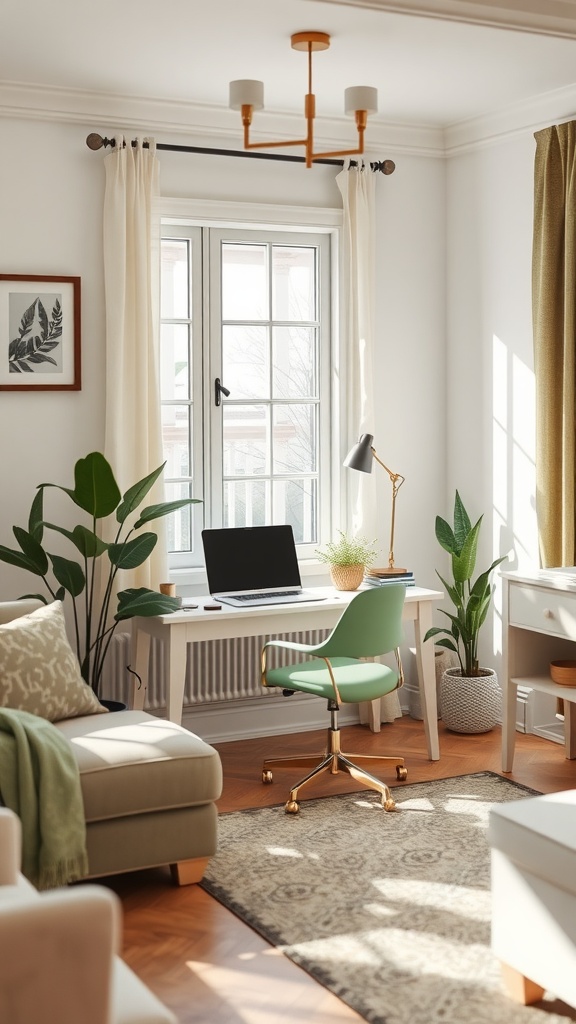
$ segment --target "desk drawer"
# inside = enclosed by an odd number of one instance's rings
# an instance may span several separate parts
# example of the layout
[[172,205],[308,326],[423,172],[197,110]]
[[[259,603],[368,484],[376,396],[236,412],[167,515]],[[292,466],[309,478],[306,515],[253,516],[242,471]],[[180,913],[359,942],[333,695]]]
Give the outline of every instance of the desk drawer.
[[576,640],[576,593],[560,592],[511,583],[509,591],[509,621],[511,625],[518,626]]

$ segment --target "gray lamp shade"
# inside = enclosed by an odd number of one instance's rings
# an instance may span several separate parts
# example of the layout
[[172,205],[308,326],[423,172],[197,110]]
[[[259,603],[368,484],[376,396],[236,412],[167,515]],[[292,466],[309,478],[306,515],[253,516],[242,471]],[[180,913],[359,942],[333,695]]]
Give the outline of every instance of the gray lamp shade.
[[374,460],[372,451],[373,435],[367,434],[363,434],[358,441],[349,452],[344,461],[343,465],[361,472],[370,473],[372,470]]

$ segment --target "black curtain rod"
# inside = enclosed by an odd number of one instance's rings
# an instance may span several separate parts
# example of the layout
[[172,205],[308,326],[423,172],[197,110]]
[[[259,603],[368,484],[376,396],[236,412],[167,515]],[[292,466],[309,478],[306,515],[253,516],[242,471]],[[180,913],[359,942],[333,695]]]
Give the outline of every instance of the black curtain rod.
[[[220,156],[239,157],[301,163],[305,163],[305,157],[240,150],[232,150],[157,143],[156,150],[175,152],[207,154]],[[87,136],[86,143],[89,149],[96,151],[104,147],[115,147],[115,140],[103,137],[96,133],[92,133]],[[393,173],[395,169],[395,163],[391,160],[369,162],[372,171],[379,171],[386,175]],[[317,164],[322,164],[343,167],[344,160],[326,158],[313,161]],[[137,144],[137,140],[132,140],[131,144],[134,148]],[[358,162],[353,160],[350,165],[356,166]],[[144,149],[148,147],[148,143],[143,142]]]

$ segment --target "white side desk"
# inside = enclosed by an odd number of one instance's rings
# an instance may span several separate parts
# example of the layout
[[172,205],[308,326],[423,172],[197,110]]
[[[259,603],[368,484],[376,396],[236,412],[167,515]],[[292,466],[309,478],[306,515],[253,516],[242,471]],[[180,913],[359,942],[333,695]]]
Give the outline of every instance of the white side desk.
[[504,772],[512,772],[516,730],[517,689],[519,685],[550,694],[565,701],[565,736],[566,758],[576,758],[576,688],[556,685],[549,676],[549,664],[551,660],[576,659],[576,584],[560,577],[546,577],[543,570],[535,573],[503,572],[503,694],[502,768]]
[[[314,588],[327,599],[323,601],[239,609],[225,605],[218,611],[206,611],[202,606],[212,600],[208,597],[194,597],[199,609],[152,617],[138,617],[133,620],[135,643],[135,670],[142,680],[140,689],[134,681],[132,696],[132,708],[143,709],[147,684],[150,644],[150,637],[156,637],[164,642],[165,673],[167,682],[167,716],[170,721],[181,723],[186,671],[187,644],[200,641],[278,634],[315,629],[332,628],[354,593],[336,591],[332,587]],[[428,754],[431,760],[439,760],[436,689],[433,642],[422,643],[426,632],[432,625],[432,605],[443,598],[442,592],[413,587],[407,588],[403,620],[414,623],[417,669]],[[371,720],[372,731],[378,731],[380,723],[379,714]]]

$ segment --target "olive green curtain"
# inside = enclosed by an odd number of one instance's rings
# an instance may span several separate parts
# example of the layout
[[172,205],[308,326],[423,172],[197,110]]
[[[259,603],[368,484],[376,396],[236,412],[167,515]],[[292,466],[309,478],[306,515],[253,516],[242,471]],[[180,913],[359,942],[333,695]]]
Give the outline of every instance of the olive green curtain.
[[533,258],[533,317],[536,396],[536,500],[541,564],[545,567],[575,565],[575,494],[576,476],[575,453],[576,279],[576,121],[549,127],[536,133]]

